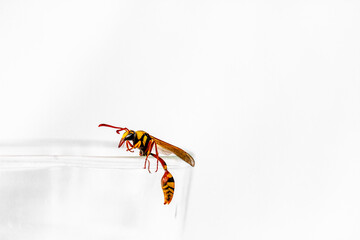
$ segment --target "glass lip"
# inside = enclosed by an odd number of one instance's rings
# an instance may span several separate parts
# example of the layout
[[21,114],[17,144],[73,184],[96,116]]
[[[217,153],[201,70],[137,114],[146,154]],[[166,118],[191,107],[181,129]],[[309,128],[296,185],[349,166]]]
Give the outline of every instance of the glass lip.
[[[15,168],[32,168],[62,166],[94,168],[127,169],[139,169],[143,170],[145,161],[145,156],[139,156],[137,151],[130,153],[124,148],[118,149],[117,142],[111,141],[87,140],[67,139],[32,139],[28,140],[18,140],[0,141],[0,169]],[[181,168],[192,168],[190,165],[175,155],[166,155],[158,154],[167,164],[168,168],[176,169]],[[149,156],[151,172],[156,170],[156,158]],[[162,169],[161,164],[159,164],[159,169]]]
[[[77,167],[92,168],[115,169],[144,169],[145,157],[143,156],[96,156],[74,155],[0,155],[0,170],[11,168],[31,168],[54,167]],[[191,168],[192,167],[180,159],[176,156],[161,156],[166,163],[169,169]],[[151,171],[155,171],[156,167],[156,159],[149,157]],[[161,165],[160,163],[158,169],[162,169]]]

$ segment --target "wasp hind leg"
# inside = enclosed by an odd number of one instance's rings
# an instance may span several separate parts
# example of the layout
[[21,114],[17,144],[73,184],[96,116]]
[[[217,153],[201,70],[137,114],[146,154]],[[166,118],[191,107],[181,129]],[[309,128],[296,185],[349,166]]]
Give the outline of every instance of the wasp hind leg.
[[[156,173],[158,171],[159,159],[160,159],[157,147],[157,145],[154,141],[155,150],[157,158],[157,162]],[[165,163],[166,169],[167,167]],[[164,170],[166,170],[165,167]]]

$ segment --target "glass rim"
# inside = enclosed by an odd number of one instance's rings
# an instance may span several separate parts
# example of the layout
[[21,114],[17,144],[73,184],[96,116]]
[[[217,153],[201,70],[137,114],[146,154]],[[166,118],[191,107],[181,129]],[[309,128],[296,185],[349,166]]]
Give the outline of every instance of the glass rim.
[[[90,168],[128,169],[143,169],[145,161],[145,156],[139,156],[137,151],[130,153],[126,151],[126,148],[117,148],[117,142],[92,140],[60,139],[34,139],[32,140],[18,140],[0,141],[0,168],[31,168],[61,166],[83,167]],[[164,155],[160,153],[159,155],[166,163],[169,168],[177,169],[180,168],[191,168],[191,166],[175,155]],[[149,156],[150,166],[151,171],[156,170],[157,163],[156,158]],[[162,169],[161,163],[157,168]]]

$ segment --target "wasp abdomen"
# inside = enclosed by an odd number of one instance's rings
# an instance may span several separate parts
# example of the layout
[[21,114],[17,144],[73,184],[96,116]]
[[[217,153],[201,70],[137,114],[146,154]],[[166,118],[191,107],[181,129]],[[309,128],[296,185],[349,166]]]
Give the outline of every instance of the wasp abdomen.
[[171,173],[166,170],[162,178],[161,183],[164,195],[164,204],[169,204],[171,201],[173,197],[174,193],[175,184],[174,179]]

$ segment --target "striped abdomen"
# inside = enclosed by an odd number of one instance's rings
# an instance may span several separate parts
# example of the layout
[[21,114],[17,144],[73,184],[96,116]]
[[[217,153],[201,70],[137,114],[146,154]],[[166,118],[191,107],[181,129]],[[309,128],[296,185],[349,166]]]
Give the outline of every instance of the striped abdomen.
[[163,190],[164,196],[164,204],[168,204],[170,203],[172,199],[174,194],[174,190],[175,184],[173,176],[172,177],[171,173],[166,170],[163,176],[161,181],[161,185]]

